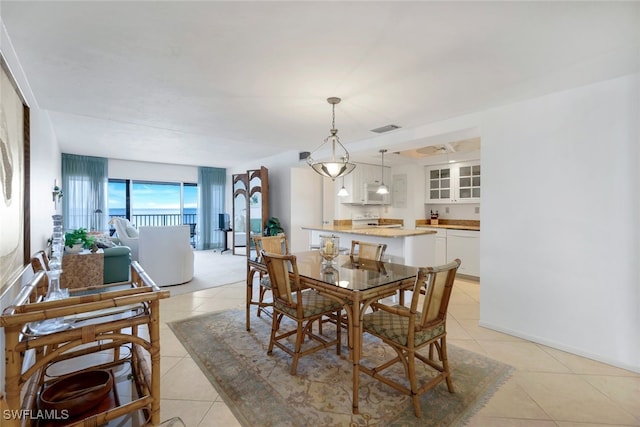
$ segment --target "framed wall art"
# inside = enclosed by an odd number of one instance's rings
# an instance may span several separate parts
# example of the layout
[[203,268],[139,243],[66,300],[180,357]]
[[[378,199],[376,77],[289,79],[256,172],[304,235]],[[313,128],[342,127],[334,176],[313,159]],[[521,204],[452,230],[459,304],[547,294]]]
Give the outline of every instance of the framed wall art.
[[30,260],[30,165],[29,108],[10,71],[4,58],[0,52],[0,199],[0,294],[19,275]]

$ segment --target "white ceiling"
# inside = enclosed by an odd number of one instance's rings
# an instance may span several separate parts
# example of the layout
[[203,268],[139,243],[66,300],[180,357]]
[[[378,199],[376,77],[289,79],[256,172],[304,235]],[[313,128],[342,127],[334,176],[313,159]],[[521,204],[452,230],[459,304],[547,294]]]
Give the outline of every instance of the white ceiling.
[[[40,108],[48,110],[63,152],[136,160],[221,167],[231,167],[288,150],[313,151],[328,134],[332,111],[325,98],[336,95],[344,100],[336,107],[336,125],[344,145],[382,138],[369,130],[393,123],[406,129],[552,92],[638,71],[640,3],[588,2],[278,2],[156,1],[17,2],[1,0],[0,13]],[[378,159],[378,148],[351,153],[356,160]],[[429,141],[407,141],[418,147]]]

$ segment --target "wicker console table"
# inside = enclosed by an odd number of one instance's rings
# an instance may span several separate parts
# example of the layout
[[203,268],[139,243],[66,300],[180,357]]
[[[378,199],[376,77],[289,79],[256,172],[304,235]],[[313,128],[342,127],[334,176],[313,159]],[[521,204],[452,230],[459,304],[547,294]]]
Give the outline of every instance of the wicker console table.
[[[89,369],[107,369],[129,362],[137,390],[137,398],[133,397],[131,401],[75,421],[74,426],[96,426],[132,412],[142,410],[151,425],[160,424],[160,374],[159,309],[160,299],[169,297],[169,291],[159,289],[136,261],[132,265],[132,282],[74,289],[70,290],[70,298],[45,302],[36,294],[40,280],[44,280],[44,272],[37,272],[30,282],[25,285],[11,305],[5,309],[0,317],[0,325],[5,329],[5,364],[6,410],[3,414],[20,414],[2,418],[2,426],[11,427],[36,424],[36,420],[29,419],[36,409],[37,393],[51,382],[45,374],[47,368],[54,363],[106,350],[113,350],[113,361]],[[60,331],[39,335],[33,332],[35,322],[62,317],[69,327]],[[131,354],[122,355],[119,349],[124,345],[130,345]],[[66,373],[71,375],[84,370]],[[26,358],[27,353],[34,356]]]

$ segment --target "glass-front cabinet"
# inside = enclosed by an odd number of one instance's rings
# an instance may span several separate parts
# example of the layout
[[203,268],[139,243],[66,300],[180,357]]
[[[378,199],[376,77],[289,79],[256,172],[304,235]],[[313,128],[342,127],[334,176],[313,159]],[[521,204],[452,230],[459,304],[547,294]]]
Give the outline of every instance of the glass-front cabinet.
[[425,203],[479,203],[481,191],[481,167],[479,161],[441,165],[427,166],[425,171],[426,185]]

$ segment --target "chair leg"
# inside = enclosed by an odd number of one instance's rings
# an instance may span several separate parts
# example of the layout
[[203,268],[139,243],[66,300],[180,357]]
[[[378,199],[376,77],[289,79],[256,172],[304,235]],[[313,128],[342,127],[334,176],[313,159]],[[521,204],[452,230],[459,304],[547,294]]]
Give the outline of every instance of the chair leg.
[[263,305],[264,296],[267,290],[268,289],[260,285],[259,288],[259,297],[258,302],[257,317],[261,317],[261,311],[264,310]]
[[441,352],[440,350],[443,367],[444,372],[446,376],[446,382],[448,390],[451,393],[455,392],[451,378],[448,361],[448,357],[446,347],[446,338],[444,335],[441,339]]
[[291,368],[291,374],[296,376],[298,361],[300,356],[301,348],[304,338],[304,331],[302,322],[298,320],[297,324],[297,328],[295,348],[293,356],[293,360]]
[[[336,337],[337,341],[336,348],[336,354],[339,355],[341,354],[341,331],[342,327],[341,322],[341,310],[338,310],[336,314]],[[320,321],[320,324],[322,324],[322,321]]]
[[415,416],[418,418],[422,418],[422,413],[420,405],[420,397],[418,393],[417,379],[416,375],[415,356],[414,350],[412,350],[407,353],[408,370],[411,395],[413,403]]
[[269,344],[267,354],[271,356],[274,346],[276,333],[279,327],[279,324],[281,319],[283,315],[282,314],[278,314],[274,312],[272,319],[272,326]]

